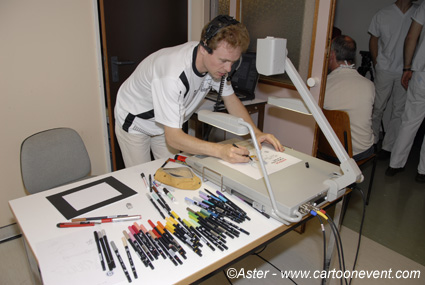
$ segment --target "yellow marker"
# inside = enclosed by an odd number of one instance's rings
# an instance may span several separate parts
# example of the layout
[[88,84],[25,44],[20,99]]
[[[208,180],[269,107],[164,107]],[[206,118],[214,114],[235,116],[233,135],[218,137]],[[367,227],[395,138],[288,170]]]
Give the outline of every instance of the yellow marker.
[[179,219],[179,216],[173,211],[171,211],[172,216],[177,219]]

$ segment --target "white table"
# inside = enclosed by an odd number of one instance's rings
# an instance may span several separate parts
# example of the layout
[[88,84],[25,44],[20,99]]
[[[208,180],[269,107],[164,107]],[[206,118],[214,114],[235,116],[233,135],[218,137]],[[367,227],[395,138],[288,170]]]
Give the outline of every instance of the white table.
[[[84,252],[80,252],[82,248],[91,248],[97,253],[96,244],[91,244],[94,230],[105,230],[109,240],[115,242],[128,269],[130,268],[121,240],[123,230],[134,222],[109,223],[85,228],[56,228],[57,223],[66,221],[60,212],[48,201],[46,197],[111,175],[139,193],[123,200],[95,210],[82,216],[89,217],[122,214],[136,215],[141,214],[143,219],[136,221],[149,229],[148,218],[154,222],[160,221],[165,224],[164,220],[146,197],[147,190],[140,176],[142,172],[148,177],[150,173],[153,177],[156,170],[163,164],[164,160],[158,160],[152,162],[75,183],[10,201],[10,206],[28,244],[38,263],[45,284],[65,284],[65,280],[72,284],[124,284],[128,283],[119,264],[115,267],[113,277],[107,277],[105,271],[101,271],[100,262],[97,255],[90,260]],[[238,225],[248,231],[250,235],[241,234],[239,238],[227,238],[228,250],[222,251],[217,249],[213,251],[206,246],[202,248],[202,258],[183,245],[187,253],[187,259],[183,261],[183,265],[175,266],[167,259],[160,258],[153,262],[154,270],[144,266],[130,247],[139,278],[135,280],[129,269],[134,284],[189,284],[213,272],[271,240],[294,229],[295,225],[288,227],[273,219],[268,219],[247,205],[226,193],[223,193],[248,213],[251,220]],[[184,201],[185,197],[199,197],[198,191],[180,190],[171,193],[176,197],[176,202],[167,201],[173,210],[182,218],[188,219],[187,209],[188,205]],[[206,181],[199,190],[209,189],[213,194],[218,187]],[[81,271],[88,274],[91,278],[82,280],[75,280]],[[126,208],[128,203],[132,205],[131,209]],[[195,210],[200,210],[195,206],[189,206]],[[83,261],[80,255],[85,257]]]

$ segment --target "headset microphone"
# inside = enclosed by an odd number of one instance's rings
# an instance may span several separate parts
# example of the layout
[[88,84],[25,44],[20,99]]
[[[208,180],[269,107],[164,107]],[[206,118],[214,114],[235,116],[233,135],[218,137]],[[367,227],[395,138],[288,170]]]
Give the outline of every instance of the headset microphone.
[[226,79],[227,81],[231,81],[232,79],[232,78],[241,65],[242,61],[242,55],[239,59],[239,60],[234,63],[233,64],[231,70],[228,74],[227,78]]

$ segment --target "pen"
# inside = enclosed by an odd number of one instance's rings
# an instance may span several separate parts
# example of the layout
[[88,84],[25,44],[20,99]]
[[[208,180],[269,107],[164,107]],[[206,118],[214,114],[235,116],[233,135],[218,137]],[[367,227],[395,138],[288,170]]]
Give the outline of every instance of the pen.
[[168,256],[170,261],[176,266],[179,264],[182,264],[182,262],[174,252],[171,248],[167,248],[163,241],[163,240],[160,239],[160,236],[155,230],[150,230],[152,231],[147,232],[147,236],[148,234],[152,239],[152,240],[156,241],[159,247],[162,247],[163,251]]
[[[252,158],[248,155],[241,155],[247,157],[252,161]],[[234,142],[232,145],[237,148],[239,148]]]
[[103,271],[107,270],[106,269],[103,257],[101,248],[99,238],[97,231],[94,231],[94,235],[96,244],[97,245],[98,253],[102,268]]
[[162,251],[159,251],[156,245],[150,241],[148,237],[146,235],[141,229],[139,225],[135,222],[136,223],[133,223],[132,227],[134,231],[133,235],[138,235],[143,243],[143,244],[147,245],[146,246],[155,258],[156,259],[158,259],[159,255],[163,256],[165,258],[162,253]]
[[103,236],[102,232],[99,231],[98,234],[100,242],[100,244],[104,254],[105,260],[109,270],[110,273],[113,269],[114,268],[111,260],[112,256],[110,256],[107,249],[107,245]]
[[103,241],[104,241],[107,253],[110,258],[111,267],[112,269],[116,267],[111,251],[106,234],[105,230],[102,230],[101,233],[102,238],[103,236]]
[[131,221],[141,219],[141,215],[133,215],[129,216],[123,217],[112,218],[97,220],[90,221],[92,222],[99,223],[103,223],[118,222]]
[[130,252],[128,246],[127,242],[125,238],[126,237],[122,237],[123,246],[124,246],[129,262],[135,279],[137,279],[138,278],[135,266]]
[[118,249],[115,244],[114,241],[110,241],[111,245],[120,263],[125,275],[130,283],[132,282],[131,278],[122,259],[120,254],[119,253]]
[[161,167],[162,169],[170,160],[171,159],[167,159],[163,164]]
[[170,191],[164,187],[163,190],[166,195],[170,198],[170,200],[174,202],[176,200],[174,196],[170,193]]
[[63,223],[58,223],[57,226],[59,228],[77,227],[82,227],[93,226],[97,224],[101,224],[98,222],[72,222],[68,223],[67,222]]
[[123,231],[123,234],[125,238],[126,238],[128,242],[141,260],[145,266],[146,267],[150,266],[149,265],[149,260],[147,256],[145,254],[142,249],[139,245],[135,240],[134,237],[130,237],[130,235],[125,231]]
[[[167,212],[171,211],[171,209],[164,199],[163,199],[161,194],[160,194],[158,190],[154,185],[152,188],[155,193],[154,193],[151,194],[154,196],[155,200],[157,196],[158,198],[157,200],[162,202],[161,206],[164,206],[167,211]],[[157,195],[155,196],[154,194],[155,194]]]
[[154,261],[154,259],[158,259],[158,257],[153,255],[151,252],[151,251],[136,232],[136,230],[132,227],[134,226],[128,226],[128,229],[130,233],[130,236],[134,237],[134,238],[143,250],[149,259],[149,260]]
[[70,220],[73,222],[89,221],[93,220],[97,220],[108,219],[122,217],[126,217],[129,215],[112,215],[110,216],[105,216],[93,217],[77,218]]
[[152,191],[152,177],[150,173],[149,175],[149,187],[151,193]]
[[147,196],[148,200],[150,200],[153,205],[157,210],[160,214],[163,219],[165,219],[165,216],[159,208],[154,201],[149,195],[149,194],[146,193],[146,198]]
[[142,171],[141,176],[142,178],[146,188],[148,189],[148,186],[145,175]]

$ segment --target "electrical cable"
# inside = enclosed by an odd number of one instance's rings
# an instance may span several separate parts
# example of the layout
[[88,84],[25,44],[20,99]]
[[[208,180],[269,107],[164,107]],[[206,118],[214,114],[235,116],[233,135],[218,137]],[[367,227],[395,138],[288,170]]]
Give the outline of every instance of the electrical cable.
[[[346,269],[345,264],[345,259],[343,251],[343,247],[340,235],[338,230],[334,222],[330,216],[327,213],[325,214],[328,219],[328,222],[330,226],[335,237],[337,247],[339,256],[339,262],[340,268],[344,273]],[[346,278],[344,278],[345,283],[348,285]],[[342,279],[341,277],[340,283],[342,284]],[[342,267],[341,265],[342,262]]]
[[267,247],[267,245],[264,245],[262,249],[258,252],[254,252],[253,254],[259,254],[263,252]]
[[[363,203],[363,208],[362,217],[359,230],[359,235],[357,248],[353,266],[352,271],[354,271],[356,266],[359,252],[361,241],[363,227],[365,218],[366,210],[366,199],[364,193],[361,188],[356,185],[356,187],[354,187],[354,189],[359,191],[362,197]],[[351,285],[352,279],[351,277],[349,283]]]
[[[313,209],[310,213],[318,218],[321,225],[322,230],[323,242],[323,249],[324,253],[323,258],[323,270],[326,270],[326,234],[324,225],[322,217],[327,220],[330,226],[336,241],[336,245],[338,253],[338,259],[340,268],[344,273],[346,269],[341,237],[337,228],[333,220],[327,213],[322,210],[318,211],[313,211]],[[364,193],[360,187],[357,186],[353,189],[359,191],[362,197],[363,203],[363,210],[359,233],[358,246],[357,244],[356,254],[352,270],[354,271],[356,266],[357,261],[360,247],[361,240],[361,236],[365,217],[366,207],[366,202]],[[252,253],[273,267],[280,272],[282,272],[279,268],[258,254],[263,252],[268,246],[264,246],[259,252]],[[231,281],[228,277],[224,270],[223,272],[229,284],[233,285]],[[344,279],[345,283],[351,285],[351,277],[348,283],[345,277]],[[322,284],[326,284],[326,278],[322,279]],[[298,284],[294,280],[288,277],[294,284]],[[339,283],[343,284],[342,277]]]
[[230,279],[227,275],[225,270],[222,271],[224,275],[229,283],[231,285],[233,284]]
[[[261,259],[266,262],[280,272],[282,272],[282,270],[277,267],[273,264],[258,254],[257,253],[253,253],[253,255],[255,255]],[[293,279],[288,276],[286,276],[287,278],[295,284],[297,285],[297,284]]]
[[221,78],[219,90],[217,97],[216,102],[214,106],[214,112],[216,112],[220,109],[222,102],[222,94],[224,86],[225,80],[225,76],[222,76]]
[[[219,90],[213,109],[214,112],[218,112],[222,106],[222,99],[221,99],[225,81],[226,81],[225,76],[222,76],[221,78]],[[204,141],[208,141],[209,136],[212,130],[213,126],[212,126],[208,124],[205,128],[206,128],[204,133],[203,135],[203,139]]]
[[[312,215],[314,213],[318,215],[318,216],[322,216],[329,224],[333,234],[336,242],[336,246],[338,255],[339,266],[341,270],[344,268],[346,267],[342,265],[342,257],[341,252],[342,244],[338,241],[340,241],[338,238],[338,230],[332,226],[334,225],[332,220],[328,214],[323,210],[311,210]],[[342,281],[341,279],[341,283],[342,285]]]
[[[320,213],[313,210],[312,211],[311,209],[310,214],[318,218],[319,221],[321,225],[323,240],[323,271],[325,272],[329,271],[327,270],[326,261],[326,234],[324,225],[321,215],[317,214]],[[322,278],[322,284],[326,284],[326,278]],[[323,217],[326,219],[327,219],[327,217]]]
[[[326,234],[324,224],[322,218],[318,215],[317,217],[321,225],[323,240],[323,270],[326,271]],[[326,282],[326,278],[322,278],[322,284],[325,284]]]

